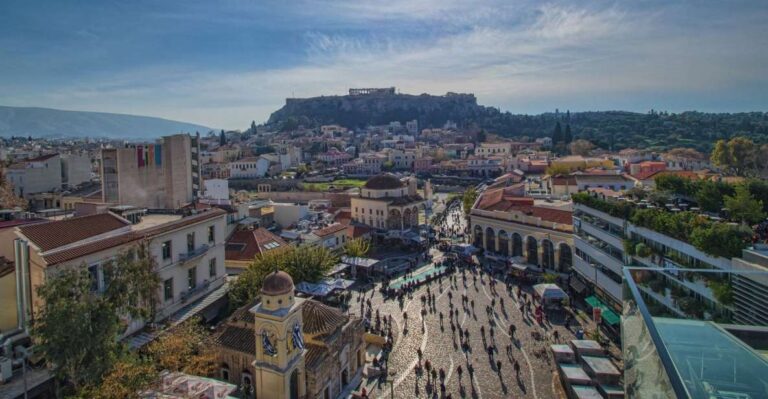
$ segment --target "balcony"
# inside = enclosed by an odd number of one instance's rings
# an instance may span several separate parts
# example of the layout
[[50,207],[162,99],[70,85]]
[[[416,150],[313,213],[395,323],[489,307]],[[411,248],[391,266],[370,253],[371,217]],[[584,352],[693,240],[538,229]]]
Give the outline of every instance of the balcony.
[[583,259],[579,258],[578,256],[574,256],[573,259],[574,263],[573,264],[574,268],[582,277],[591,282],[596,285],[609,294],[612,298],[618,302],[621,302],[622,298],[622,285],[616,282],[595,267],[591,265]]
[[591,242],[586,239],[579,236],[574,236],[574,245],[597,262],[605,266],[615,273],[621,275],[623,271],[622,270],[624,266],[624,262],[609,254],[605,248],[600,247],[600,242]]
[[191,251],[185,252],[179,254],[179,263],[185,263],[191,261],[200,257],[206,253],[210,248],[208,244],[204,244],[199,247]]
[[621,237],[617,235],[612,232],[606,227],[600,227],[599,225],[591,223],[584,218],[578,218],[574,217],[574,220],[581,220],[580,228],[585,232],[617,248],[622,248],[623,245]]

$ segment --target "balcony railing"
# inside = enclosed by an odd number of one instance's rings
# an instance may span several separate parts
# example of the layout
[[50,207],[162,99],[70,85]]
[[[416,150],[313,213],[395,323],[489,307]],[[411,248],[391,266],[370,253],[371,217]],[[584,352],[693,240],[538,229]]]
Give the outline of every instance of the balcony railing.
[[201,256],[207,252],[210,248],[208,244],[204,244],[199,247],[187,252],[181,253],[179,255],[179,262],[183,263],[192,260]]

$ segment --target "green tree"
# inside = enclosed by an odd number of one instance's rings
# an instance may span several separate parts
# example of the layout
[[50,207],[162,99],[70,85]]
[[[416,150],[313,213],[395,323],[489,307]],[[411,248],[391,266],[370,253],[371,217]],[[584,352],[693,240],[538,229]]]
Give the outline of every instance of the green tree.
[[389,171],[393,169],[394,168],[394,164],[392,161],[388,160],[382,163],[382,169]]
[[215,359],[215,353],[211,350],[210,337],[198,318],[193,318],[176,326],[160,335],[156,340],[150,343],[147,349],[147,353],[156,367],[160,370],[176,371],[194,375],[205,376],[213,374],[216,368]]
[[370,249],[370,241],[362,238],[355,238],[347,241],[344,246],[344,251],[345,255],[352,257],[363,257],[367,255]]
[[571,130],[570,124],[566,124],[566,126],[564,136],[564,141],[566,144],[570,144],[572,142],[573,138]]
[[704,181],[699,187],[695,195],[696,201],[701,209],[710,212],[719,212],[723,205],[723,196],[715,183],[710,181]]
[[482,143],[486,141],[487,139],[487,134],[485,130],[483,128],[477,135],[477,141],[478,143]]
[[43,304],[32,326],[32,335],[37,348],[43,356],[52,366],[53,373],[58,379],[70,382],[75,389],[97,384],[104,373],[110,370],[123,349],[117,338],[125,329],[129,316],[135,318],[152,318],[159,280],[154,272],[155,264],[145,244],[121,253],[113,260],[103,265],[106,284],[104,292],[98,293],[93,279],[85,266],[64,269],[46,279],[37,290]]
[[571,168],[564,164],[556,164],[548,167],[545,172],[549,175],[552,176],[563,175],[567,175],[571,173],[572,172]]
[[467,216],[469,214],[478,196],[477,191],[472,187],[471,187],[465,191],[462,198],[462,203],[464,212]]
[[253,300],[259,295],[265,276],[275,270],[282,270],[289,274],[295,282],[307,281],[314,282],[323,278],[328,271],[338,263],[338,257],[325,247],[314,245],[301,245],[296,247],[290,246],[282,250],[274,250],[257,256],[232,285],[229,292],[231,306],[237,308]]
[[553,145],[557,145],[558,143],[562,142],[564,138],[560,122],[558,121],[553,131],[552,136],[552,141]]
[[154,364],[148,359],[143,359],[133,355],[125,355],[123,358],[116,362],[112,369],[104,375],[101,383],[97,385],[87,387],[78,392],[78,397],[97,399],[138,399],[140,392],[156,386],[158,382],[159,374]]
[[[580,155],[585,157],[590,155],[593,149],[594,149],[594,145],[590,142],[586,140],[582,139],[578,139],[568,144],[570,151],[572,155]],[[566,134],[568,135],[568,130],[566,130]]]
[[712,151],[710,159],[713,164],[727,172],[739,176],[748,176],[753,174],[757,171],[758,165],[758,148],[752,140],[742,136],[732,138],[727,143],[723,140],[719,140]]
[[734,220],[738,220],[744,223],[757,223],[761,221],[765,218],[762,201],[757,200],[753,198],[747,186],[743,184],[736,187],[734,196],[725,196],[724,203],[729,212],[730,217]]
[[690,242],[697,248],[711,255],[729,258],[741,256],[742,249],[746,247],[748,241],[751,235],[751,231],[723,223],[714,223],[709,226],[701,226],[693,229],[690,235]]
[[91,276],[84,267],[63,270],[53,277],[49,277],[43,285],[39,286],[37,292],[43,304],[32,326],[32,334],[37,349],[51,365],[54,376],[60,380],[70,382],[75,389],[98,383],[102,375],[111,368],[121,348],[117,339],[124,327],[116,309],[107,296],[93,294]]

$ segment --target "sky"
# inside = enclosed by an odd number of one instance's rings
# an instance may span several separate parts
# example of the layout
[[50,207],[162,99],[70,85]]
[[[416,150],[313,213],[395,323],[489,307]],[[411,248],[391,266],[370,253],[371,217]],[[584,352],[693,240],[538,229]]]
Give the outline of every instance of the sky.
[[515,113],[538,113],[558,110],[623,110],[645,112],[651,109],[674,111],[694,110],[718,112],[768,111],[768,1],[650,0],[621,1],[581,0],[551,2],[519,0],[286,0],[161,1],[153,0],[1,0],[0,5],[0,105],[31,106],[155,116],[229,129],[246,129],[254,119],[259,124],[285,103],[285,98],[343,94],[351,87],[396,87],[405,94],[443,94],[449,91],[475,93],[479,103]]

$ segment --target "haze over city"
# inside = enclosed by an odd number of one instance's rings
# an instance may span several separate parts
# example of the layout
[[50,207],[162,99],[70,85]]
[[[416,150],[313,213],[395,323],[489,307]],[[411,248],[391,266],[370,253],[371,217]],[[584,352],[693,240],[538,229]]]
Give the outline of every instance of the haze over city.
[[542,113],[557,109],[586,110],[694,110],[718,112],[757,111],[768,108],[768,24],[768,8],[763,1],[643,1],[637,2],[563,1],[556,2],[483,0],[477,1],[217,1],[85,1],[77,2],[9,0],[0,5],[0,105],[32,106],[157,116],[220,128],[243,129],[253,120],[262,122],[289,97],[306,97],[345,93],[348,87],[396,87],[405,93],[443,94],[448,91],[474,93],[479,103],[515,113]]

